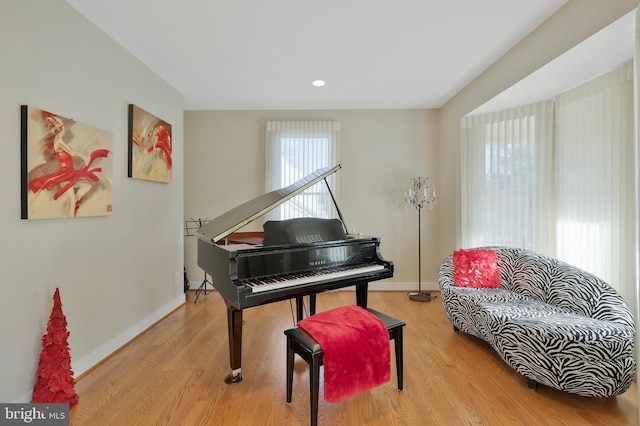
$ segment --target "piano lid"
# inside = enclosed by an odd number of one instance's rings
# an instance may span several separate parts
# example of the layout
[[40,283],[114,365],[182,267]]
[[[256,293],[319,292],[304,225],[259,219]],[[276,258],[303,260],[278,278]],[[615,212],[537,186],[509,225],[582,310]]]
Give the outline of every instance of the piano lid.
[[342,167],[338,165],[317,170],[309,175],[286,187],[262,195],[246,202],[232,209],[210,221],[195,232],[196,236],[203,240],[214,243],[260,217],[334,173]]

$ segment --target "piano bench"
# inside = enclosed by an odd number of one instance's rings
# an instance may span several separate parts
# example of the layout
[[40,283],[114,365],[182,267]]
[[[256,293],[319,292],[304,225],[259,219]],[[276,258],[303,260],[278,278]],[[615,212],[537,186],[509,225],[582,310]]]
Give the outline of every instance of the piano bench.
[[[286,372],[287,376],[286,393],[286,400],[289,404],[292,400],[292,390],[295,353],[299,355],[310,366],[310,409],[311,425],[316,426],[318,415],[319,381],[319,373],[320,367],[323,363],[323,350],[320,344],[307,333],[296,326],[295,328],[284,331],[287,339],[287,353]],[[388,329],[390,340],[394,340],[397,384],[399,390],[403,390],[403,332],[404,322],[372,309],[366,309],[380,319]]]

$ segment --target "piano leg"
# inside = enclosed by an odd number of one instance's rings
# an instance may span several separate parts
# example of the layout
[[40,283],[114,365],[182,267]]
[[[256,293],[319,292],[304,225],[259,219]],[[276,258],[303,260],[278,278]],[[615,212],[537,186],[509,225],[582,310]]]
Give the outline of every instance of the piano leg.
[[[366,308],[368,303],[368,282],[356,284],[356,304],[361,307]],[[301,321],[304,317],[303,306],[304,301],[303,297],[296,297],[296,320],[297,322]],[[309,297],[309,315],[314,315],[316,312],[316,294],[310,294]]]
[[366,308],[367,308],[367,303],[368,303],[367,299],[368,291],[368,282],[363,282],[365,283],[356,284],[356,304],[361,307]]
[[[304,297],[296,297],[296,322],[301,321],[304,317],[304,310],[303,312],[304,304]],[[310,294],[309,297],[309,316],[316,314],[316,294]]]
[[301,321],[304,317],[303,307],[304,305],[304,298],[302,297],[296,297],[296,322],[297,322]]
[[313,294],[309,295],[309,315],[314,315],[316,312],[316,294]]
[[237,309],[225,300],[226,305],[227,303],[227,308],[229,347],[230,365],[232,372],[224,380],[226,384],[236,384],[243,380],[243,376],[241,370],[242,340],[242,310]]

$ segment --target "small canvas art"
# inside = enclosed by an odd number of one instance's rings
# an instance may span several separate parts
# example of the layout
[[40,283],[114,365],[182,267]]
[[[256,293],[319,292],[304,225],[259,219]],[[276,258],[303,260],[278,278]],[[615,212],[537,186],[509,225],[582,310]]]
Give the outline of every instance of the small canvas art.
[[135,178],[167,183],[171,182],[172,176],[172,129],[171,125],[132,103],[129,107],[129,153],[128,176]]
[[21,110],[21,146],[22,194],[21,215],[22,219],[35,219],[110,215],[112,211],[112,162],[113,134],[32,106],[22,105]]

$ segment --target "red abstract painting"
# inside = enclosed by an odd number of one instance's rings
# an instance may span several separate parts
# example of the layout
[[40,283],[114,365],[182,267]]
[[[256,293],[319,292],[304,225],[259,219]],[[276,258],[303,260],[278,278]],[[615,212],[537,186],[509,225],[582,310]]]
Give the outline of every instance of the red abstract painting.
[[29,106],[23,105],[21,110],[22,128],[21,142],[22,152],[22,219],[31,219],[111,215],[112,211],[112,163],[113,135],[106,131],[89,126],[51,112]]

